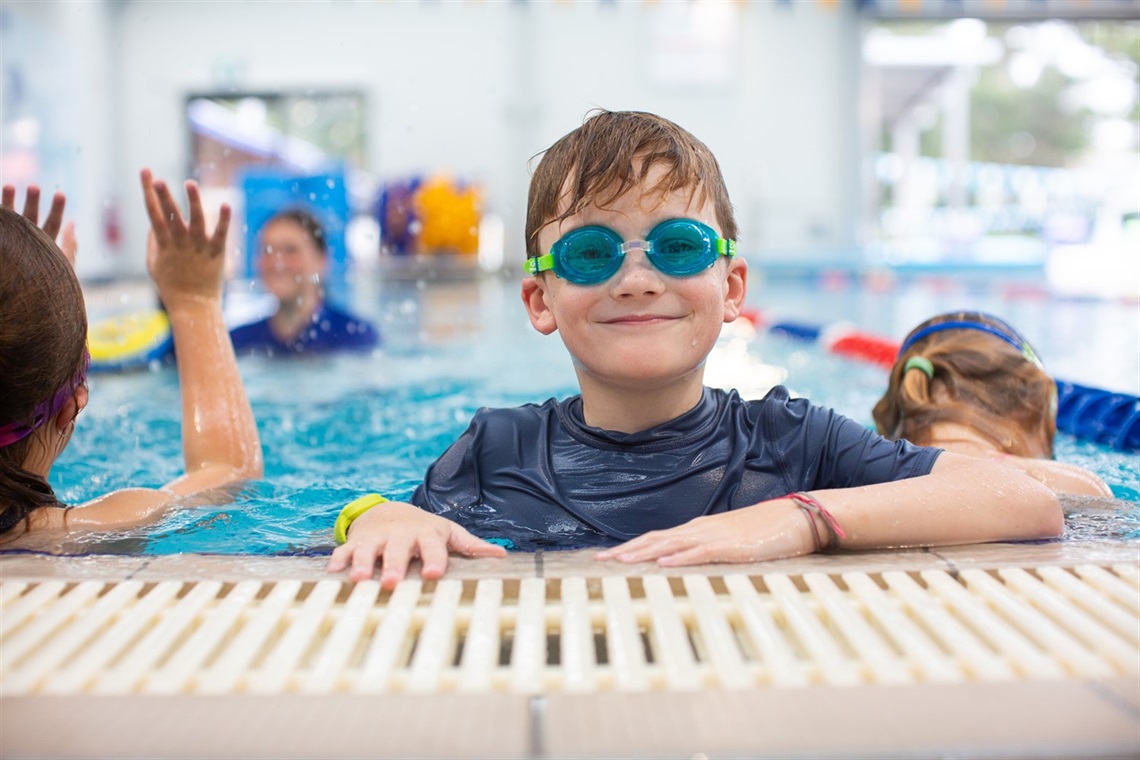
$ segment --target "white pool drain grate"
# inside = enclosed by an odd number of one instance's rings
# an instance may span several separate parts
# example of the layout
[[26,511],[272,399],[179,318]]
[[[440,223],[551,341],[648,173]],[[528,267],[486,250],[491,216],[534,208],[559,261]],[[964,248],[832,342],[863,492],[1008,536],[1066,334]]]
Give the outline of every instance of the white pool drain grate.
[[1140,675],[1140,570],[1133,564],[982,570],[823,574],[704,575],[546,579],[406,581],[390,594],[371,581],[354,586],[335,579],[317,581],[5,581],[0,584],[0,694],[438,693],[639,691],[1077,678],[1090,679]]

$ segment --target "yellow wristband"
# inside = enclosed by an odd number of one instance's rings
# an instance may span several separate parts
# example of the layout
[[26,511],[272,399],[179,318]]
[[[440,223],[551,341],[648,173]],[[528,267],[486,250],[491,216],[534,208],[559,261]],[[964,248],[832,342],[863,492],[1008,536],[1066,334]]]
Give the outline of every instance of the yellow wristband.
[[347,539],[347,533],[352,523],[360,516],[377,505],[389,501],[384,497],[378,494],[372,493],[360,497],[348,503],[341,511],[334,524],[334,537],[337,544],[344,544]]

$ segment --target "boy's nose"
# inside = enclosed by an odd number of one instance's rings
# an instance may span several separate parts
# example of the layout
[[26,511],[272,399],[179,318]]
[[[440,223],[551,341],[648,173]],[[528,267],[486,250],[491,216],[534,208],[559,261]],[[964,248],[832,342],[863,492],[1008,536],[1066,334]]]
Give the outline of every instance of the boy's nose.
[[654,294],[662,292],[664,288],[664,281],[661,274],[648,259],[644,251],[637,249],[626,251],[620,268],[610,281],[612,291],[615,297]]

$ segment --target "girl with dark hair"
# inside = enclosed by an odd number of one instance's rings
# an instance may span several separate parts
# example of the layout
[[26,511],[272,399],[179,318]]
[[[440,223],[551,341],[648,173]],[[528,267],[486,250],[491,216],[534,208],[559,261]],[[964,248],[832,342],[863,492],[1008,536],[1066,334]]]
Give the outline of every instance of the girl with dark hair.
[[[88,401],[85,303],[68,254],[53,242],[63,215],[64,197],[57,193],[42,230],[37,226],[39,189],[29,188],[23,215],[15,211],[15,189],[5,186],[0,207],[0,541],[8,542],[27,534],[53,530],[96,530],[120,528],[152,521],[183,497],[262,475],[262,457],[257,429],[222,318],[223,253],[231,209],[223,204],[215,231],[208,232],[197,184],[186,182],[190,219],[184,219],[168,187],[144,170],[141,175],[144,198],[152,227],[147,267],[167,311],[177,343],[183,419],[194,421],[181,430],[186,473],[159,489],[133,488],[111,492],[73,510],[59,502],[48,482],[50,469],[73,435],[76,419]],[[64,245],[74,255],[74,241],[65,234]]]
[[1030,343],[1008,323],[992,315],[978,312],[950,312],[933,317],[914,328],[904,341],[890,376],[889,387],[872,411],[879,433],[892,440],[905,439],[917,444],[1000,461],[1027,473],[1059,494],[1112,496],[1110,489],[1098,476],[1081,468],[1052,460],[1056,420],[1057,391],[1054,380],[1047,374]]
[[331,306],[325,301],[322,280],[327,271],[327,244],[323,228],[315,216],[303,209],[295,208],[278,213],[263,225],[260,236],[260,253],[256,260],[259,274],[266,289],[277,298],[279,305],[276,313],[260,321],[235,328],[230,334],[235,350],[274,353],[297,353],[352,349],[370,349],[379,344],[377,332],[370,323]]

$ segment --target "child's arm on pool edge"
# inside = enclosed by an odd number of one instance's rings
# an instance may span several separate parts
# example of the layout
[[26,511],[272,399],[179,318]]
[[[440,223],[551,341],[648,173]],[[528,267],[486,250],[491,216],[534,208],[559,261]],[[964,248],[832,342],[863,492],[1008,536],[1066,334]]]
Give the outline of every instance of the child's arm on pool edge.
[[503,547],[483,541],[452,521],[404,502],[387,502],[366,512],[353,521],[348,531],[346,542],[334,550],[326,569],[330,572],[339,572],[348,568],[351,581],[371,579],[377,562],[382,562],[380,578],[382,587],[391,589],[405,577],[410,561],[417,556],[422,562],[421,575],[424,579],[438,579],[445,573],[450,552],[469,557],[505,557],[506,551]]
[[[943,451],[927,476],[855,488],[812,491],[846,534],[839,546],[851,549],[894,548],[1048,538],[1061,534],[1064,520],[1056,495],[1041,483],[1000,463]],[[701,517],[672,529],[652,532],[599,553],[597,559],[636,562],[656,560],[658,564],[675,566],[720,562],[748,562],[802,555],[815,551],[810,526],[797,504],[787,497],[732,511]],[[828,535],[823,518],[815,516],[816,526],[821,535]]]

